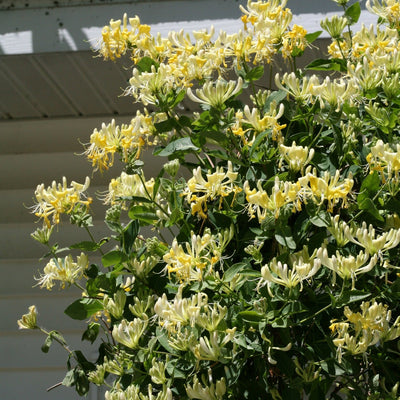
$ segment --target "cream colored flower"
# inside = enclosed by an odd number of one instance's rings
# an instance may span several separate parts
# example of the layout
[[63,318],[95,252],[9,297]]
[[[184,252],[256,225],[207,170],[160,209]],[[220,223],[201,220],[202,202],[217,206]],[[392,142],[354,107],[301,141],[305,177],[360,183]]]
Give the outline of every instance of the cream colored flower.
[[193,379],[192,385],[186,385],[186,392],[190,399],[211,400],[222,400],[226,392],[226,385],[225,378],[221,378],[219,381],[218,379],[214,385],[212,379],[210,370],[209,376],[210,374],[209,381],[211,386],[204,386],[203,388],[196,375]]
[[[53,181],[51,186],[45,188],[44,184],[38,185],[35,191],[36,203],[33,207],[33,213],[40,218],[43,218],[44,222],[49,229],[51,226],[51,222],[57,225],[60,221],[60,214],[71,214],[76,205],[83,205],[87,207],[91,204],[92,200],[90,197],[84,200],[84,192],[88,189],[90,182],[89,177],[86,177],[84,185],[72,181],[70,187],[67,186],[67,181],[64,176],[61,184]],[[53,220],[50,222],[50,216]]]
[[42,289],[44,287],[50,291],[55,284],[55,281],[60,281],[61,288],[65,288],[66,285],[71,285],[82,279],[88,266],[88,256],[81,252],[81,256],[77,256],[77,261],[74,263],[72,255],[67,255],[64,259],[60,258],[53,258],[48,262],[39,278],[35,278]]
[[261,277],[258,287],[264,286],[266,283],[271,296],[273,295],[270,289],[271,284],[274,283],[291,289],[299,285],[301,286],[300,290],[302,289],[303,281],[312,278],[319,270],[321,266],[321,261],[317,256],[317,251],[314,251],[311,257],[308,253],[307,246],[301,252],[295,253],[290,256],[289,265],[280,261],[275,258],[272,259],[272,261],[261,268]]
[[377,255],[370,256],[370,254],[360,251],[358,255],[355,258],[353,255],[345,256],[336,251],[336,256],[329,257],[326,248],[320,248],[317,253],[317,256],[320,260],[322,264],[336,273],[343,279],[351,279],[353,283],[353,289],[354,287],[354,283],[357,275],[363,274],[371,271],[378,261]]
[[315,74],[310,77],[305,76],[300,80],[295,73],[285,73],[281,78],[278,72],[275,76],[275,82],[278,88],[286,92],[290,95],[297,101],[302,103],[306,103],[312,100],[312,98],[314,95],[314,87],[320,85],[319,79]]
[[337,169],[333,177],[328,171],[324,172],[322,177],[316,177],[317,172],[315,168],[311,171],[311,167],[307,167],[305,176],[298,179],[298,181],[303,190],[303,195],[312,199],[318,204],[322,204],[324,201],[328,201],[328,211],[332,212],[335,205],[341,200],[344,207],[347,205],[347,198],[351,191],[354,182],[351,173],[349,177],[339,181],[340,177],[340,173]]
[[195,294],[190,298],[182,298],[182,294],[183,286],[181,285],[178,290],[178,292],[173,300],[169,302],[164,292],[164,294],[157,301],[154,307],[154,311],[158,316],[160,325],[171,333],[180,331],[182,326],[189,325],[194,326],[196,320],[200,313],[201,308],[207,305],[208,296],[204,293],[199,293]]
[[143,319],[135,318],[129,322],[127,320],[123,319],[120,324],[114,326],[112,333],[113,338],[118,342],[132,349],[136,349],[138,347],[140,339],[147,327],[148,323],[148,319]]
[[281,182],[277,176],[272,191],[269,195],[261,186],[261,181],[257,182],[257,190],[255,188],[251,190],[248,181],[245,181],[243,189],[246,195],[246,200],[248,203],[248,212],[251,218],[254,218],[256,213],[260,224],[269,215],[273,216],[276,220],[279,216],[281,208],[287,205],[291,204],[294,211],[301,208],[299,200],[300,192],[301,188],[299,184],[288,182]]
[[390,325],[391,317],[391,310],[389,310],[387,305],[382,304],[375,301],[372,303],[368,301],[361,304],[361,312],[353,312],[347,305],[344,309],[344,314],[347,320],[343,322],[338,322],[332,321],[330,328],[337,337],[332,341],[338,348],[338,358],[340,363],[343,349],[348,351],[352,354],[361,354],[366,352],[369,347],[387,341],[393,340],[400,336],[400,317],[398,317],[392,325]]
[[193,215],[197,214],[203,219],[207,218],[206,212],[207,210],[207,202],[219,198],[220,204],[221,205],[224,197],[226,197],[232,193],[236,194],[242,190],[234,183],[237,177],[237,173],[233,171],[233,164],[228,160],[228,170],[225,172],[223,167],[217,167],[214,173],[210,172],[206,174],[206,178],[204,178],[200,167],[192,171],[194,176],[187,181],[187,186],[182,195],[186,196],[187,202],[191,205],[192,213]]
[[231,81],[227,82],[221,78],[215,82],[209,82],[205,83],[201,89],[196,89],[196,94],[195,96],[190,88],[187,89],[187,94],[190,99],[195,102],[201,103],[216,108],[220,108],[224,105],[226,101],[234,96],[240,92],[242,88],[243,84],[243,80],[239,77],[237,81]]
[[37,323],[37,310],[35,305],[29,306],[29,310],[27,314],[22,315],[21,320],[20,318],[17,322],[19,329],[36,329],[38,328]]
[[387,232],[383,232],[381,235],[377,235],[374,227],[370,224],[367,229],[367,225],[364,221],[360,228],[347,229],[346,234],[349,240],[359,245],[365,249],[367,253],[371,255],[380,254],[381,252],[389,250],[399,245],[400,241],[400,229],[391,229]]
[[122,172],[119,178],[111,179],[109,186],[108,193],[103,196],[104,204],[108,204],[112,205],[121,202],[124,206],[124,198],[135,197],[141,197],[149,200],[153,200],[153,190],[155,182],[153,177],[149,181],[145,181],[144,175],[133,174],[129,174]]
[[296,145],[296,142],[292,142],[292,146],[284,146],[282,143],[279,147],[280,152],[282,156],[289,165],[289,169],[295,172],[305,169],[303,168],[310,162],[314,155],[314,149],[310,149],[306,147]]

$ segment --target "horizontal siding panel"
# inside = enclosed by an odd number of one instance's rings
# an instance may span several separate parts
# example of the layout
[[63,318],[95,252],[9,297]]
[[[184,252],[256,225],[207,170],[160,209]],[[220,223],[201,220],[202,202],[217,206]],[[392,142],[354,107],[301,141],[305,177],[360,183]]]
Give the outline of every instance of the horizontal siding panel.
[[[84,144],[89,142],[90,136],[95,128],[100,129],[103,122],[109,124],[114,117],[109,115],[102,116],[87,118],[61,118],[29,120],[18,120],[2,121],[0,124],[0,136],[1,140],[0,155],[12,154],[16,154],[20,155],[26,153],[34,154],[36,153],[67,152],[81,154],[84,150]],[[131,117],[116,117],[116,124],[129,123]]]
[[[78,395],[73,388],[60,386],[48,392],[46,390],[64,379],[65,373],[65,368],[46,368],[35,371],[0,371],[1,397],[4,400],[20,400],[24,399],[35,400],[82,400],[83,398]],[[99,396],[97,387],[91,384],[91,389],[87,398],[83,399],[92,400],[99,400],[104,398]]]
[[58,330],[61,332],[80,332],[85,325],[84,321],[73,320],[64,314],[64,310],[74,301],[81,296],[75,287],[61,291],[56,286],[51,292],[44,289],[37,288],[38,295],[6,297],[0,297],[0,308],[2,317],[1,334],[16,334],[18,331],[17,320],[24,314],[28,312],[28,308],[31,304],[36,306],[39,314],[38,320],[38,324],[47,330]]
[[[40,332],[24,331],[20,331],[14,336],[0,336],[0,349],[2,356],[0,360],[0,372],[8,370],[20,371],[27,370],[33,370],[36,368],[55,368],[66,369],[68,354],[57,342],[53,342],[48,353],[42,353],[41,348],[47,335]],[[95,344],[91,349],[90,342],[81,342],[81,333],[67,332],[63,332],[59,330],[63,335],[71,350],[78,350],[82,351],[86,358],[91,361],[96,361],[95,349],[96,350]]]
[[[40,244],[31,238],[30,235],[37,227],[32,224],[0,224],[0,236],[3,240],[0,240],[0,258],[4,266],[8,260],[15,259],[17,255],[19,259],[38,259],[42,257],[47,250]],[[67,222],[59,227],[59,230],[55,229],[52,235],[52,243],[56,242],[65,247],[81,241],[86,241],[91,239],[85,229],[73,226]],[[110,234],[109,230],[102,221],[94,221],[94,225],[90,230],[95,239],[98,240]],[[103,248],[107,250],[107,245]]]

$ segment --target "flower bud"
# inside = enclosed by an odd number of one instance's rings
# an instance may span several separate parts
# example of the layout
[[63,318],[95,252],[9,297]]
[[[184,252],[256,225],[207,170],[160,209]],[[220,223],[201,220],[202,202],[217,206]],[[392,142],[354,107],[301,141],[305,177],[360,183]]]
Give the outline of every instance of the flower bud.
[[33,305],[29,307],[29,311],[28,313],[23,315],[20,320],[17,321],[20,330],[21,329],[36,329],[38,328],[37,323],[37,310],[35,305]]
[[175,177],[180,167],[180,164],[178,159],[174,159],[165,164],[164,165],[164,169],[171,177]]

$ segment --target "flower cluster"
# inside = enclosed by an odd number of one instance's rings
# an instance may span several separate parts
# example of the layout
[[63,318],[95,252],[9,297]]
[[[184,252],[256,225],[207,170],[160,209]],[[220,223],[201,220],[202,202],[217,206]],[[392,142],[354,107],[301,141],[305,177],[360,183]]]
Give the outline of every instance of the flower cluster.
[[44,223],[49,229],[52,224],[59,224],[61,214],[71,214],[75,210],[76,206],[83,206],[87,209],[93,200],[90,197],[85,200],[84,192],[88,189],[91,180],[87,177],[84,184],[80,184],[73,181],[70,187],[68,187],[66,178],[64,177],[61,184],[53,181],[51,186],[45,188],[44,184],[38,185],[35,192],[36,203],[33,209],[33,213],[40,218],[43,218]]
[[393,340],[400,336],[400,317],[398,317],[394,323],[390,326],[391,316],[391,312],[385,304],[374,302],[375,303],[363,302],[360,307],[362,312],[353,312],[347,305],[344,310],[344,314],[347,320],[343,322],[339,322],[333,321],[330,328],[336,337],[333,341],[337,348],[339,363],[342,359],[342,351],[346,350],[353,354],[361,354],[366,352],[370,346],[387,341]]
[[[243,29],[233,34],[211,30],[169,32],[169,36],[151,35],[149,26],[141,24],[139,17],[114,21],[104,28],[99,53],[108,60],[129,57],[134,66],[125,93],[143,106],[128,125],[112,122],[94,130],[84,153],[95,171],[110,169],[118,156],[124,169],[115,173],[98,197],[106,208],[104,227],[92,231],[91,199],[84,194],[90,182],[66,184],[38,185],[34,213],[45,222],[31,236],[47,247],[46,266],[36,279],[40,288],[52,289],[58,281],[62,290],[74,285],[83,294],[64,311],[70,318],[88,321],[82,338],[98,348],[98,357],[86,358],[80,350],[70,350],[60,332],[41,329],[34,306],[17,322],[21,329],[38,329],[46,335],[45,352],[55,340],[69,353],[68,374],[64,382],[86,396],[91,384],[107,387],[106,400],[249,399],[298,399],[302,398],[397,399],[400,382],[398,351],[400,332],[399,300],[400,284],[400,184],[400,65],[399,0],[369,0],[366,8],[380,16],[377,25],[352,31],[362,11],[358,1],[335,0],[344,13],[321,21],[321,26],[333,39],[326,52],[330,58],[314,60],[302,70],[295,68],[296,61],[320,32],[308,34],[303,27],[294,24],[285,0],[248,1],[246,7],[241,6]],[[89,238],[61,247],[53,234],[62,214],[68,214],[71,222]],[[283,69],[274,70],[279,59]],[[109,228],[109,235],[98,234]]]

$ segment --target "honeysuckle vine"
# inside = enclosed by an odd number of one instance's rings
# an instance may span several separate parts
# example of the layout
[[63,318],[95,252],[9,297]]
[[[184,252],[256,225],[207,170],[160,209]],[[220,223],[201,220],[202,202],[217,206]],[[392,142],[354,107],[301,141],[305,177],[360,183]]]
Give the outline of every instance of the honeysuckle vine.
[[[60,332],[41,328],[35,305],[18,322],[20,329],[39,329],[46,335],[45,352],[55,340],[68,351],[67,372],[62,384],[74,387],[80,395],[105,385],[105,400],[240,399],[397,399],[400,379],[400,121],[400,2],[396,0],[367,0],[367,9],[378,16],[377,25],[353,30],[362,10],[358,1],[336,0],[339,15],[321,20],[321,27],[333,38],[328,47],[319,49],[329,57],[312,61],[301,71],[295,61],[312,47],[322,31],[309,33],[302,27],[294,24],[286,0],[250,1],[242,9],[242,29],[236,34],[216,33],[213,28],[192,32],[170,32],[166,38],[153,32],[136,17],[113,20],[103,29],[98,55],[114,62],[122,57],[132,63],[132,76],[124,93],[140,106],[130,123],[120,125],[113,119],[94,130],[83,152],[97,174],[111,168],[117,169],[105,193],[91,194],[90,180],[38,185],[31,210],[41,224],[31,236],[46,247],[45,266],[35,278],[41,289],[79,287],[77,298],[64,312],[71,318],[87,322],[82,338],[97,349],[97,356],[70,349]],[[62,245],[54,242],[53,229],[62,230],[67,220],[87,233],[87,241]],[[107,206],[103,228],[111,232],[103,238],[93,234],[91,207],[96,198]],[[149,163],[160,166],[156,174],[149,175]],[[195,112],[189,113],[181,104],[185,100]],[[113,165],[119,158],[122,171]]]

